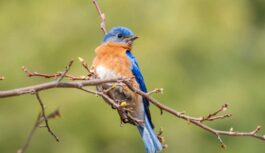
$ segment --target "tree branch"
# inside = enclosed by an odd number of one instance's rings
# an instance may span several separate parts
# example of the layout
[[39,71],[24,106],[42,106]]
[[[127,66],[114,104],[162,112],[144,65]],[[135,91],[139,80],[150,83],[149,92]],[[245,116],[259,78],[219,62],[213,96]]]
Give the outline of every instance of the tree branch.
[[93,0],[93,4],[94,4],[99,15],[101,20],[100,27],[103,33],[106,34],[107,34],[106,24],[104,23],[106,22],[105,19],[106,21],[105,15],[101,10],[100,8],[97,0]]
[[78,88],[78,89],[85,86],[94,86],[106,83],[111,83],[119,81],[123,79],[124,78],[115,78],[111,79],[102,80],[98,79],[93,79],[89,80],[77,81],[61,82],[53,81],[45,83],[35,85],[31,86],[24,87],[10,90],[6,90],[0,91],[0,98],[3,98],[17,96],[25,94],[34,94],[35,92],[42,91],[54,88]]

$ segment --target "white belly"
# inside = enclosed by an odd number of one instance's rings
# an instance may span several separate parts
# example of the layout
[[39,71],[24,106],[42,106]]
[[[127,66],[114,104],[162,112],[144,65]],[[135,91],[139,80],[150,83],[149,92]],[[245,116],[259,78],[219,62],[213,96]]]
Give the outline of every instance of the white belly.
[[114,71],[109,69],[105,67],[100,65],[101,66],[97,66],[96,68],[96,72],[97,76],[101,79],[107,79],[119,77],[121,76],[119,75],[115,72]]

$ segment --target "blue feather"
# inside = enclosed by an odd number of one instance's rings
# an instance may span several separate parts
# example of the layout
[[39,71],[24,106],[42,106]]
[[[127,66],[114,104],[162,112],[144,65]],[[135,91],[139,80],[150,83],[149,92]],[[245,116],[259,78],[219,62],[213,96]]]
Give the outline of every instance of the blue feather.
[[[145,84],[144,79],[142,75],[137,61],[133,54],[132,55],[131,51],[127,51],[126,53],[128,58],[129,58],[132,64],[132,68],[131,69],[136,79],[136,80],[140,87],[141,91],[146,92],[147,92],[147,89]],[[149,120],[152,127],[153,128],[154,128],[153,124],[151,120],[151,117],[149,109],[149,103],[147,99],[145,98],[143,98],[143,100],[145,112],[147,114],[148,118],[148,120]]]
[[[162,150],[162,146],[156,135],[153,130],[154,127],[152,123],[149,108],[149,103],[147,99],[145,98],[143,98],[144,107],[145,115],[144,124],[142,125],[137,126],[143,140],[145,148],[147,153],[154,153],[158,152]],[[142,75],[138,64],[136,59],[130,51],[127,51],[126,54],[127,56],[130,60],[132,64],[132,68],[131,69],[136,79],[136,80],[140,87],[141,91],[146,92],[147,92],[147,89],[145,83],[144,84],[144,79]]]
[[109,41],[118,42],[123,42],[123,39],[120,39],[116,37],[118,33],[119,34],[120,34],[125,37],[129,37],[134,35],[134,33],[129,29],[125,27],[120,26],[112,28],[105,36],[104,35],[103,42]]

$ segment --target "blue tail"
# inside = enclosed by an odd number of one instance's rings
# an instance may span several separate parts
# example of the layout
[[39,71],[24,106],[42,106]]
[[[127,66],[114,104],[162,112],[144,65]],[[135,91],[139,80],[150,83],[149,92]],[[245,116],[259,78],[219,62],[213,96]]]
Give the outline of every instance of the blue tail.
[[145,121],[144,125],[137,126],[142,138],[142,139],[144,143],[145,149],[147,153],[156,153],[162,150],[162,146],[155,133],[149,121],[149,120],[145,114]]

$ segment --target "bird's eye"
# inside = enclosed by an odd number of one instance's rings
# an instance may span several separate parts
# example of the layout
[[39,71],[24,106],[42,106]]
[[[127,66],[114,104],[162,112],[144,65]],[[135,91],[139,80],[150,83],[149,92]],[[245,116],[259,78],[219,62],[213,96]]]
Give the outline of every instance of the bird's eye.
[[122,38],[124,36],[122,34],[118,34],[117,36],[118,38]]

